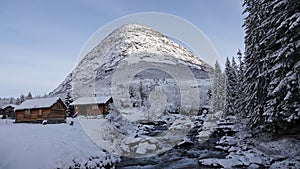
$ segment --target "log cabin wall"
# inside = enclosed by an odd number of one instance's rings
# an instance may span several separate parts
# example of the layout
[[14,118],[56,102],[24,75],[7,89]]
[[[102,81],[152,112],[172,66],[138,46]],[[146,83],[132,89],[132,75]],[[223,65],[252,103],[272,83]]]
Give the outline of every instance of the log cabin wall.
[[60,102],[56,102],[54,105],[49,108],[40,108],[34,109],[18,110],[16,111],[16,115],[15,122],[23,122],[40,123],[44,120],[46,120],[50,123],[53,123],[66,122],[66,112],[64,108]]
[[49,115],[49,119],[65,119],[66,117],[66,112],[63,106],[58,102],[56,103],[51,107],[50,108]]
[[104,115],[104,116],[109,113],[109,104],[112,103],[113,103],[113,99],[111,97],[104,103],[94,103],[88,102],[90,103],[82,102],[78,101],[74,106],[75,110],[75,112],[79,114],[79,115],[86,116],[93,116]]
[[108,113],[107,108],[108,105],[106,104],[92,104],[88,105],[79,105],[75,106],[75,111],[78,112],[80,113],[78,114],[85,116],[89,116],[104,115]]
[[40,122],[49,118],[50,110],[48,109],[29,109],[25,110],[20,110],[16,111],[16,122]]

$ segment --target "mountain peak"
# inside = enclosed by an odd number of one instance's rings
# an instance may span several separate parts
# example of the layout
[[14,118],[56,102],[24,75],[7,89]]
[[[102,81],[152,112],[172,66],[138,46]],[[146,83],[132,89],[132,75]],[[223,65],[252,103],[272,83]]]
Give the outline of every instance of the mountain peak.
[[[151,53],[161,55],[165,55],[172,56],[178,59],[198,65],[202,65],[204,62],[195,55],[190,51],[184,47],[177,44],[169,38],[161,33],[149,27],[143,25],[135,24],[125,24],[115,30],[102,41],[109,41],[115,43],[109,46],[112,47],[108,50],[113,50],[113,53],[120,52],[120,55],[126,56],[129,54],[142,52],[143,53]],[[111,56],[111,52],[108,52],[108,55]],[[100,44],[97,46],[101,46],[101,42]],[[121,49],[120,51],[117,49]]]
[[[101,80],[105,77],[110,77],[116,68],[120,61],[128,57],[137,53],[147,55],[147,57],[160,57],[159,61],[168,64],[170,60],[176,64],[181,63],[202,71],[211,73],[213,69],[187,49],[177,44],[161,33],[143,25],[135,24],[125,24],[115,30],[104,39],[95,47],[81,60],[72,73],[72,79],[66,79],[65,82],[70,83],[72,80],[74,83],[74,78],[82,82],[83,81],[87,84],[94,83],[95,73],[96,72],[96,77]],[[55,89],[50,95],[57,95],[54,93],[65,93],[59,89]],[[109,80],[101,84],[109,88]],[[106,72],[110,69],[109,73]]]
[[135,23],[127,23],[129,24],[125,24],[119,27],[118,29],[126,29],[130,30],[137,29],[151,29],[151,28],[144,25],[139,24]]

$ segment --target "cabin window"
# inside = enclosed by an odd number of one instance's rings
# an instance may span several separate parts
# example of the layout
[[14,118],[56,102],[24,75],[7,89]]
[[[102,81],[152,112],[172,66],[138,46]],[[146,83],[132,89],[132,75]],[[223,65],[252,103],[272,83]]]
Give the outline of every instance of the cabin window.
[[38,116],[41,117],[42,115],[42,109],[39,109],[39,111]]
[[97,110],[98,109],[98,105],[93,105],[92,108],[93,110]]
[[30,110],[25,110],[25,117],[29,118],[30,116]]

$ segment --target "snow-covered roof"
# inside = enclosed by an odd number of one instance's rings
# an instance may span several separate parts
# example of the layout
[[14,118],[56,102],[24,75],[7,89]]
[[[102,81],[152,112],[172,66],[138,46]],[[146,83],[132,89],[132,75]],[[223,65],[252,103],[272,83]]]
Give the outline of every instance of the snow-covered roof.
[[104,104],[108,102],[111,98],[111,96],[98,96],[96,97],[89,97],[79,98],[75,100],[75,101],[70,104],[72,105],[81,105],[96,104]]
[[40,108],[48,108],[50,107],[60,99],[60,97],[54,97],[50,98],[46,98],[32,99],[26,100],[22,103],[19,105],[15,107],[15,110],[33,109]]
[[2,109],[4,109],[10,106],[10,107],[14,107],[13,108],[17,106],[18,105],[12,104],[8,104],[3,106],[2,105]]

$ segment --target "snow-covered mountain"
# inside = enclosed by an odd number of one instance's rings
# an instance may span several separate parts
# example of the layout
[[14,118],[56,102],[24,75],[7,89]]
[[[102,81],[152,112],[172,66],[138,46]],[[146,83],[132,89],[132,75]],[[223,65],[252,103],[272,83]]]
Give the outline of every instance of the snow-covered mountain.
[[[115,30],[110,34],[88,53],[82,59],[76,67],[58,87],[49,94],[52,96],[59,96],[64,97],[70,85],[73,87],[73,96],[84,94],[75,92],[83,91],[85,96],[91,96],[96,93],[109,95],[112,81],[112,76],[120,62],[138,53],[140,58],[141,58],[147,62],[159,62],[160,64],[173,65],[175,66],[180,64],[190,68],[197,80],[199,80],[199,86],[207,85],[209,82],[209,75],[211,75],[213,71],[212,67],[205,63],[191,52],[187,49],[177,44],[166,36],[157,31],[145,26],[134,24],[126,24]],[[149,88],[149,86],[165,86],[164,89],[169,89],[171,85],[176,85],[176,78],[175,80],[166,73],[159,70],[149,70],[151,69],[138,73],[135,77],[137,84],[132,87],[137,89],[132,100],[140,100],[141,95],[136,93],[136,92],[140,92],[139,88],[143,89],[147,83]],[[162,90],[168,93],[173,93],[173,95],[177,95],[176,88],[171,90]],[[91,90],[81,90],[85,88],[93,88]],[[144,83],[139,82],[142,78]],[[133,84],[135,83],[133,79]]]
[[58,85],[58,87],[53,90],[53,91],[49,93],[49,96],[58,96],[64,98],[66,97],[67,91],[69,90],[69,86],[71,89],[72,79],[72,73],[69,73],[65,79],[62,83]]

